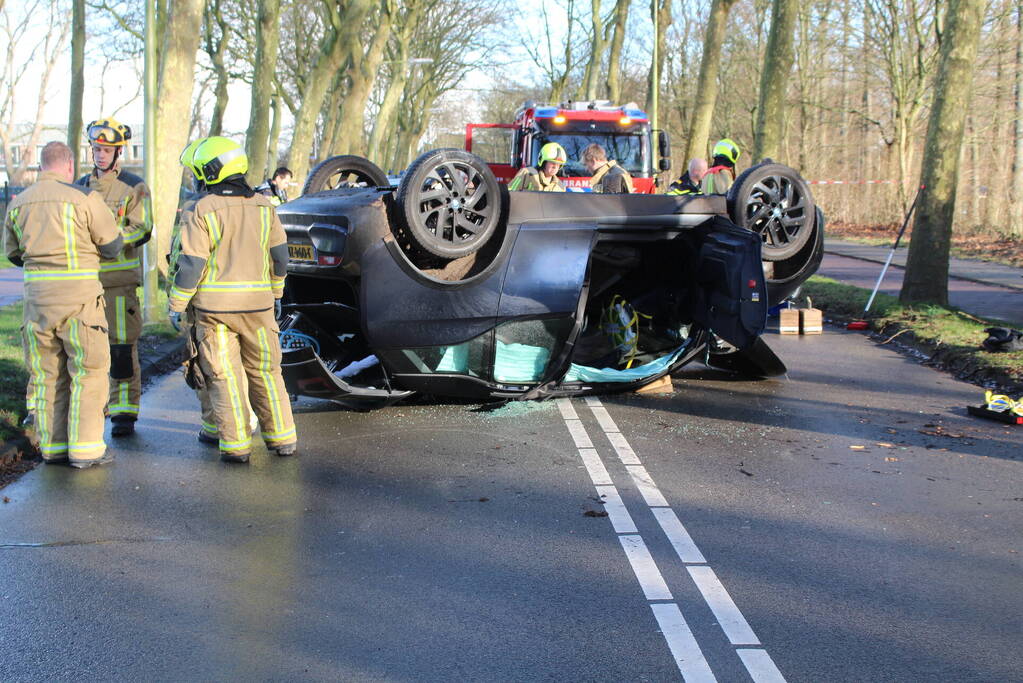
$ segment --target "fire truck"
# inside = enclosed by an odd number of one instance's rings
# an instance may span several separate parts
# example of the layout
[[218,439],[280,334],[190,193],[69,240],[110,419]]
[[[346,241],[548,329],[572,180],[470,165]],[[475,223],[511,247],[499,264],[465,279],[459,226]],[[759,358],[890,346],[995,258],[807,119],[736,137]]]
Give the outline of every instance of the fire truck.
[[613,105],[607,100],[582,102],[568,101],[557,105],[537,104],[528,100],[516,113],[514,123],[470,123],[466,126],[465,149],[473,153],[474,132],[484,129],[506,129],[510,134],[510,158],[508,163],[499,163],[486,159],[500,182],[508,183],[521,167],[536,166],[540,148],[548,142],[557,142],[566,150],[568,159],[560,174],[563,183],[570,188],[589,189],[590,174],[582,161],[582,152],[592,143],[600,144],[605,150],[609,159],[613,159],[632,175],[636,193],[657,193],[657,172],[670,170],[670,143],[666,131],[652,129],[648,115],[635,104]]

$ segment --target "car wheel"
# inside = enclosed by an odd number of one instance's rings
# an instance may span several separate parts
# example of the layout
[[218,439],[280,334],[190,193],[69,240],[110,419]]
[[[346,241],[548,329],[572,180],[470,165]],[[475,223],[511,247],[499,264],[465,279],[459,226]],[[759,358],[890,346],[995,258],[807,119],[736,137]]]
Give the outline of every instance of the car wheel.
[[382,170],[368,159],[354,155],[337,155],[329,158],[315,166],[309,174],[303,188],[302,194],[307,194],[334,189],[352,187],[385,187],[390,186],[390,182]]
[[734,223],[760,234],[763,239],[762,258],[767,261],[780,261],[795,255],[808,241],[813,231],[815,204],[807,184],[793,168],[767,160],[744,171],[736,180],[727,194],[729,213]]
[[402,215],[406,235],[414,246],[436,257],[455,259],[474,253],[486,245],[497,229],[501,219],[501,188],[491,170],[483,160],[470,153],[455,149],[439,149],[422,154],[406,171],[398,188],[396,200]]

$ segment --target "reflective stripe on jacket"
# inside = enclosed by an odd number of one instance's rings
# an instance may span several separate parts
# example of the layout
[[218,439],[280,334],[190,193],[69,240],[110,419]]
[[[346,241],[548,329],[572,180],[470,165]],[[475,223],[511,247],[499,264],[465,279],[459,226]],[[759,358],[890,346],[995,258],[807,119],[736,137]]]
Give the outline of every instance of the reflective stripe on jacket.
[[599,193],[634,193],[634,188],[631,175],[614,160],[609,160],[595,172],[590,181],[593,191]]
[[545,181],[543,175],[534,167],[525,167],[520,169],[509,183],[508,187],[509,191],[532,191],[555,192],[566,192],[565,188],[556,175]]

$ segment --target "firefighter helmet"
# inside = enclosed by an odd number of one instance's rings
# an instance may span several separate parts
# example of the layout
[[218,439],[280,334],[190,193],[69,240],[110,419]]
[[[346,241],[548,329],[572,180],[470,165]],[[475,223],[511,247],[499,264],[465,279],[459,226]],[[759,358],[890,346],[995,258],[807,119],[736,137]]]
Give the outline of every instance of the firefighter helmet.
[[87,136],[90,142],[103,145],[119,147],[125,146],[132,136],[130,128],[111,117],[107,117],[90,122],[86,128]]
[[180,163],[192,173],[198,181],[204,181],[200,173],[193,164],[195,150],[208,138],[198,138],[187,145],[183,150],[179,158]]
[[538,164],[541,166],[546,162],[552,162],[563,165],[567,162],[567,154],[565,150],[560,144],[553,142],[549,142],[541,147],[540,151]]
[[213,185],[221,182],[233,175],[246,173],[248,169],[248,161],[244,150],[239,143],[224,137],[214,136],[202,140],[195,148],[192,161],[197,175],[208,185]]
[[728,160],[734,165],[737,161],[741,153],[739,147],[730,139],[725,138],[717,142],[713,149],[713,157],[722,157]]

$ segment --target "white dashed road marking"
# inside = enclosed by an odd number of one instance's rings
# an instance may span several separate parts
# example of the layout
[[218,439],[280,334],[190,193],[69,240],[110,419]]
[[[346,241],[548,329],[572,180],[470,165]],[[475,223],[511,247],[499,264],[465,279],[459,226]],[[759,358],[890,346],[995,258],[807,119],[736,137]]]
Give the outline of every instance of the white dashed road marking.
[[[731,644],[737,647],[735,651],[755,683],[784,683],[784,678],[765,649],[756,647],[760,642],[750,626],[676,514],[608,412],[598,398],[587,397],[585,401],[638,490]],[[628,560],[646,597],[684,680],[690,683],[712,681],[716,679],[678,605],[672,601],[673,597],[648,548],[623,502],[570,399],[558,399],[557,403],[562,416],[599,495]]]

